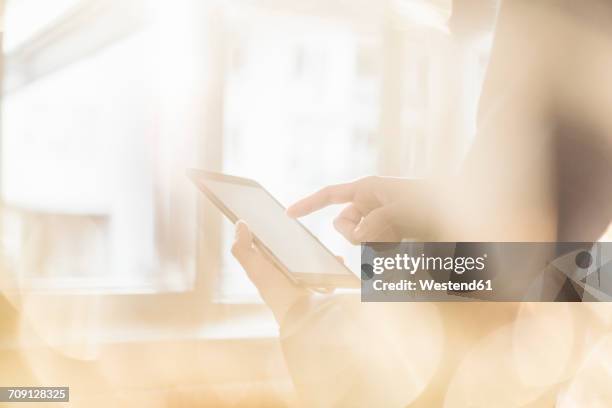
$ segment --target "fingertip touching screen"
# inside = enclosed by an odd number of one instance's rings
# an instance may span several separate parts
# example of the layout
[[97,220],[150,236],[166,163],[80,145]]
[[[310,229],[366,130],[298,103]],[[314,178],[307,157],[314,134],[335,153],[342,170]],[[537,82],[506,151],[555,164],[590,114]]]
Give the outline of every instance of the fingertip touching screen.
[[237,217],[245,221],[254,235],[267,247],[290,272],[320,274],[343,275],[352,275],[349,271],[313,236],[297,221],[286,215],[285,210],[269,193],[260,186],[235,183],[201,178],[200,182]]

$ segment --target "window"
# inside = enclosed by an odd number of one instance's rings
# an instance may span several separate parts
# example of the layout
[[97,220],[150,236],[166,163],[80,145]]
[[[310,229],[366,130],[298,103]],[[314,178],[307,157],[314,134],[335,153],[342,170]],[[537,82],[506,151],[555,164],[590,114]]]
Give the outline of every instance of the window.
[[[226,78],[224,126],[228,131],[223,139],[223,172],[256,178],[286,205],[328,183],[345,181],[376,172],[377,148],[375,138],[364,136],[375,132],[378,124],[379,75],[360,75],[359,54],[363,43],[372,41],[371,35],[359,35],[347,24],[310,17],[291,16],[260,12],[242,13],[238,10],[226,21],[234,39],[248,38],[248,42],[230,44],[230,49],[241,48],[244,62],[238,74]],[[222,251],[223,273],[218,288],[219,299],[251,301],[256,291],[229,252],[234,229],[226,221],[222,236],[223,244]],[[359,253],[330,228],[330,211],[308,217],[303,221],[322,241],[354,266]]]
[[[65,1],[52,2],[65,12],[33,27],[26,24],[39,13],[26,13],[19,2],[8,3],[5,55],[7,63],[7,82],[3,98],[1,173],[2,195],[6,207],[2,226],[8,261],[21,280],[36,288],[96,288],[107,291],[180,291],[192,288],[195,277],[195,193],[184,179],[184,168],[193,163],[194,156],[189,154],[189,136],[170,138],[164,129],[167,112],[164,102],[166,80],[180,87],[180,73],[159,65],[159,32],[157,26],[133,19],[131,30],[112,32],[120,9],[109,2],[106,8],[95,2],[81,2],[62,9]],[[17,28],[30,27],[30,33],[17,32]],[[104,37],[97,27],[104,27]]]
[[[438,28],[423,26],[409,19],[399,25],[380,16],[378,2],[364,3],[352,9],[342,2],[305,9],[301,2],[271,5],[264,2],[212,2],[191,0],[148,2],[129,0],[125,2],[50,0],[41,3],[53,10],[40,20],[15,0],[7,2],[1,162],[1,190],[5,208],[1,230],[12,271],[38,288],[95,288],[105,293],[192,292],[225,303],[257,302],[256,292],[228,251],[234,231],[183,176],[187,167],[207,168],[257,179],[286,205],[324,185],[371,174],[427,176],[443,161],[435,154],[450,140],[464,149],[473,121],[473,111],[448,108],[472,100],[479,81],[459,81],[445,58],[453,38]],[[338,210],[333,208],[305,218],[305,224],[352,267],[357,270],[359,251],[347,244],[328,222]],[[465,73],[480,78],[484,53],[466,53]]]

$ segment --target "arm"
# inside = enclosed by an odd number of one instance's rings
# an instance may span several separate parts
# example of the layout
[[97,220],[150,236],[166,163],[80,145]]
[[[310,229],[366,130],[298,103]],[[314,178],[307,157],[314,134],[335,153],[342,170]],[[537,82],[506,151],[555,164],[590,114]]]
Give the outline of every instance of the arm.
[[358,295],[319,295],[295,286],[252,245],[252,237],[245,223],[239,222],[237,227],[233,253],[246,270],[280,325],[282,350],[300,398],[307,406],[340,407],[405,406],[421,394],[436,371],[442,348],[442,330],[436,305],[423,303],[401,304],[361,303]]

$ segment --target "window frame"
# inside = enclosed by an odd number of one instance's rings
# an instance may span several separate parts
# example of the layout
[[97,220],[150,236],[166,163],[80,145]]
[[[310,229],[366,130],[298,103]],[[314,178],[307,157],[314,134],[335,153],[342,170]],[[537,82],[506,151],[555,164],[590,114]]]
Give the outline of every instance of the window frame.
[[[139,325],[194,328],[240,315],[269,315],[262,303],[230,304],[214,302],[215,284],[220,276],[221,226],[221,215],[199,195],[196,207],[196,247],[195,278],[192,290],[177,292],[168,291],[148,293],[146,288],[130,288],[110,291],[81,288],[25,291],[5,278],[2,285],[4,294],[18,306],[27,302],[31,313],[56,310],[61,311],[74,305],[85,304],[92,298],[96,298],[103,321],[110,322],[111,327],[130,327],[135,323]],[[94,0],[83,0],[51,25],[44,28],[29,40],[8,55],[4,55],[3,97],[92,53],[137,32],[145,26],[147,19],[135,12],[124,15],[124,4],[116,4]],[[200,141],[204,155],[199,160],[204,168],[220,169],[222,161],[223,91],[223,77],[225,68],[223,28],[218,7],[213,7],[205,17],[209,23],[207,44],[214,55],[221,58],[211,58],[215,63],[207,79],[211,85],[203,102],[217,108],[208,110],[202,130],[204,135]],[[136,0],[131,2],[136,9],[145,2]],[[101,36],[100,25],[109,29]],[[208,238],[205,246],[203,234]]]
[[[264,314],[266,309],[264,304],[254,302],[238,303],[227,299],[217,300],[215,288],[222,272],[222,217],[211,205],[199,194],[196,215],[197,223],[195,281],[193,289],[185,292],[135,293],[96,293],[86,294],[63,291],[27,294],[36,297],[36,303],[41,306],[58,303],[68,308],[71,303],[95,296],[100,299],[102,313],[120,327],[138,322],[148,325],[197,327],[239,315]],[[79,5],[5,59],[6,73],[3,95],[17,90],[28,83],[53,72],[106,45],[125,37],[146,24],[146,18],[136,12],[128,13],[127,20],[121,11],[123,3],[102,2],[98,0],[82,0]],[[395,85],[401,80],[403,59],[396,57],[403,52],[402,28],[386,27],[389,10],[365,10],[366,6],[359,8],[357,15],[342,2],[323,2],[306,10],[300,9],[300,3],[296,2],[249,3],[250,7],[261,7],[274,13],[310,15],[317,18],[325,15],[335,19],[349,19],[361,29],[378,30],[384,26],[383,36],[381,110],[378,126],[380,134],[393,134],[402,121],[402,102],[401,87]],[[224,84],[229,62],[227,45],[228,35],[224,23],[223,5],[212,1],[206,14],[206,39],[210,60],[214,62],[206,80],[209,85],[203,100],[205,119],[198,130],[203,134],[198,151],[204,152],[198,161],[202,168],[220,171],[223,166]],[[379,137],[377,165],[380,174],[397,174],[401,165],[401,154],[389,141]],[[79,38],[78,50],[62,58],[53,58],[53,53],[61,55],[62,41],[67,41],[75,36]],[[98,18],[105,19],[108,27],[117,27],[100,37],[98,25],[90,23]],[[133,0],[129,3],[137,9],[146,0]],[[15,75],[18,71],[29,72],[25,78]],[[232,4],[245,5],[241,0],[235,0]],[[207,242],[204,246],[204,235]],[[66,45],[74,47],[74,43]]]

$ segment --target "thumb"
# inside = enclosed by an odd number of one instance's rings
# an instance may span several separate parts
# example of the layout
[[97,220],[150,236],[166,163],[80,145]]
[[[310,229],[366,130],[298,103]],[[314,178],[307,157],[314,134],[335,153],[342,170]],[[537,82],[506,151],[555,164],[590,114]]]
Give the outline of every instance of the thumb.
[[294,285],[282,274],[280,270],[267,259],[265,255],[261,253],[253,243],[253,236],[247,225],[244,221],[238,221],[236,225],[235,240],[231,250],[232,254],[238,261],[246,272],[249,278],[259,290],[263,297],[271,289],[287,291]]
[[256,254],[256,250],[253,246],[253,237],[247,225],[244,221],[241,220],[236,223],[235,235],[235,239],[231,249],[231,251],[235,258],[240,262],[242,266],[246,268],[247,266]]

